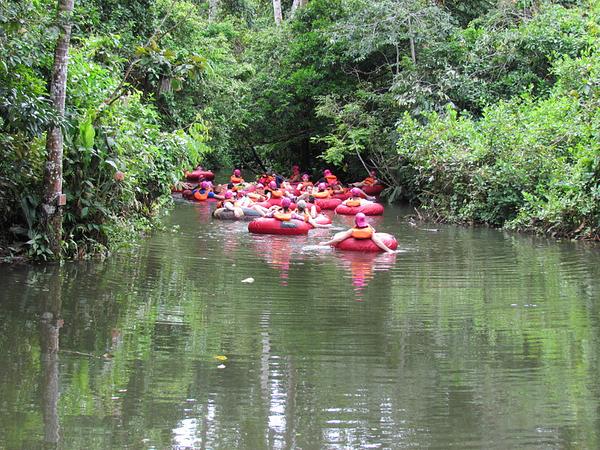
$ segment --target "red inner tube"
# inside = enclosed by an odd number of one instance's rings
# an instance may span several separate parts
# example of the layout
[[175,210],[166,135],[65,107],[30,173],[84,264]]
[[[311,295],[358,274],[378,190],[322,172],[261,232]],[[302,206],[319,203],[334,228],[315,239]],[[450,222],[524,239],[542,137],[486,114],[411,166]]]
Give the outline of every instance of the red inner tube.
[[346,192],[344,193],[334,194],[332,197],[337,199],[341,199],[342,201],[347,199],[351,197],[351,196],[350,192]]
[[295,235],[302,235],[307,234],[312,227],[310,224],[298,220],[282,221],[272,218],[261,218],[254,220],[248,224],[248,228],[249,232],[257,234]]
[[189,181],[203,181],[201,180],[212,181],[214,178],[214,173],[210,171],[207,171],[195,170],[191,172],[186,174],[186,179]]
[[333,210],[342,203],[342,200],[335,198],[331,198],[321,199],[317,198],[316,200],[315,198],[315,204],[319,206],[322,210]]
[[362,206],[352,207],[341,204],[335,210],[336,214],[345,215],[354,215],[361,212],[369,216],[378,215],[382,215],[384,211],[383,205],[376,203],[372,203]]
[[372,185],[370,186],[364,186],[361,188],[365,194],[372,196],[378,195],[383,191],[384,187],[383,185]]
[[[383,251],[370,239],[361,239],[349,238],[336,245],[337,249],[349,251],[374,252],[378,252]],[[376,233],[378,237],[382,239],[386,246],[393,250],[396,250],[398,246],[396,239],[392,235],[385,233]]]

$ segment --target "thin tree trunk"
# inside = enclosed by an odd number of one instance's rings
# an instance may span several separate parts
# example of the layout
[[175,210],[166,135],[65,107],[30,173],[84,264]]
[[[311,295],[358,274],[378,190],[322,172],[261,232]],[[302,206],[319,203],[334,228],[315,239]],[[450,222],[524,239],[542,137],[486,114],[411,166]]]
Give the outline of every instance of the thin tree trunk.
[[411,54],[411,56],[413,63],[416,64],[416,54],[414,37],[413,33],[411,17],[409,15],[408,17],[409,38]]
[[293,0],[293,2],[290,13],[290,17],[293,17],[296,11],[307,4],[308,2],[308,0]]
[[282,22],[282,17],[281,0],[273,0],[274,17],[276,25],[280,26]]
[[[59,198],[62,193],[63,147],[64,140],[60,123],[51,126],[47,133],[47,140],[46,144],[47,158],[44,174],[44,190],[42,208],[42,223],[49,242],[49,247],[55,258],[59,258],[62,238],[62,209],[59,205]],[[68,59],[68,52],[71,34],[71,16],[74,6],[74,0],[59,0],[58,6],[57,21],[59,29],[59,36],[57,40],[54,59],[54,64],[50,88],[51,101],[56,112],[61,121],[64,116],[66,95]]]
[[209,0],[209,22],[213,22],[215,19],[217,14],[218,4],[218,0]]

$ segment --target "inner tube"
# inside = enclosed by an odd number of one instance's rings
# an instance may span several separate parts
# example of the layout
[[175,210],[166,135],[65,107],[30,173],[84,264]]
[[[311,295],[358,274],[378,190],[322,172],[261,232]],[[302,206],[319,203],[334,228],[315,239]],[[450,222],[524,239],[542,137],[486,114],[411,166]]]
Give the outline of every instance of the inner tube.
[[[382,250],[370,239],[356,239],[351,237],[351,238],[346,239],[335,246],[338,250],[367,252],[381,252]],[[393,250],[396,250],[398,246],[396,239],[392,235],[385,233],[376,233],[377,236],[382,239],[386,246]]]
[[186,179],[189,181],[210,181],[214,180],[214,173],[210,171],[195,170],[186,174]]
[[257,217],[261,217],[259,212],[255,210],[248,208],[243,207],[242,209],[244,213],[243,217],[237,218],[233,212],[234,211],[227,210],[223,208],[217,209],[213,212],[213,217],[220,220],[253,220],[257,218]]
[[378,203],[371,203],[366,205],[353,207],[347,206],[342,204],[338,206],[335,210],[335,214],[346,215],[354,215],[361,212],[369,216],[378,215],[382,215],[384,211],[384,206]]
[[333,210],[342,203],[342,199],[333,198],[321,199],[317,198],[316,200],[315,198],[315,204],[319,206],[322,210]]
[[379,195],[384,189],[384,186],[380,184],[376,185],[364,186],[361,188],[366,195],[373,196]]
[[291,235],[305,235],[313,227],[309,224],[298,220],[282,221],[272,218],[260,218],[254,220],[248,224],[248,228],[249,232],[257,234]]
[[331,197],[338,199],[345,200],[351,197],[351,193],[349,192],[346,192],[342,193],[335,194]]

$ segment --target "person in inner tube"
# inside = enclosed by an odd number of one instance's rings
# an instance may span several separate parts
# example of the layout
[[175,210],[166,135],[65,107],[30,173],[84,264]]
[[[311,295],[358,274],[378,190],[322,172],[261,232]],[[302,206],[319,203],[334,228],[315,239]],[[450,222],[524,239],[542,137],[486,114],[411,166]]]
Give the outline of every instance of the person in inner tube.
[[239,207],[235,201],[234,197],[234,193],[231,191],[227,191],[224,195],[224,199],[222,202],[222,209],[233,212],[236,218],[240,218],[244,216],[243,210]]
[[371,169],[368,176],[360,182],[353,183],[350,185],[356,187],[373,186],[377,184],[381,184],[380,180],[376,178],[377,173],[375,169]]
[[319,245],[328,246],[334,246],[347,239],[352,237],[356,239],[370,239],[382,250],[388,253],[393,253],[395,252],[385,245],[385,244],[377,235],[374,228],[369,225],[364,214],[362,213],[357,213],[355,217],[355,227],[345,231],[338,233],[329,241],[320,243]]
[[268,212],[265,217],[270,218],[275,218],[282,221],[289,221],[293,219],[301,221],[304,221],[304,217],[290,210],[291,202],[290,198],[284,197],[281,201],[280,206],[272,206]]
[[373,203],[372,201],[364,199],[362,194],[364,194],[361,189],[355,187],[350,190],[351,197],[343,201],[342,204],[349,207],[355,207],[364,206]]

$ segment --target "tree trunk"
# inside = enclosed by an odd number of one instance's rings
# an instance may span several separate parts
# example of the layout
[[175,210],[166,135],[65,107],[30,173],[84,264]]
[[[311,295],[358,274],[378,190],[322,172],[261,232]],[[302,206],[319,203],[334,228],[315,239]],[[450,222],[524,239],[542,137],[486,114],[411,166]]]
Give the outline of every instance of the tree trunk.
[[416,64],[416,56],[415,43],[413,31],[412,26],[412,21],[410,16],[408,16],[408,21],[409,41],[410,45],[411,57],[413,64]]
[[281,0],[273,0],[274,17],[276,25],[280,26],[282,22],[282,17]]
[[[42,224],[49,242],[49,247],[55,258],[59,258],[60,254],[62,235],[62,209],[59,205],[59,198],[62,193],[63,137],[61,124],[53,124],[48,131],[46,145],[47,157],[44,175],[42,212]],[[68,52],[71,34],[71,16],[74,5],[74,0],[59,0],[58,6],[57,21],[59,29],[59,35],[56,45],[50,91],[51,102],[61,122],[64,116],[65,106],[68,62]]]
[[293,2],[290,13],[290,17],[293,17],[296,11],[297,10],[304,6],[308,3],[308,0],[293,0]]
[[213,22],[215,19],[217,14],[218,4],[218,0],[209,0],[209,22]]

